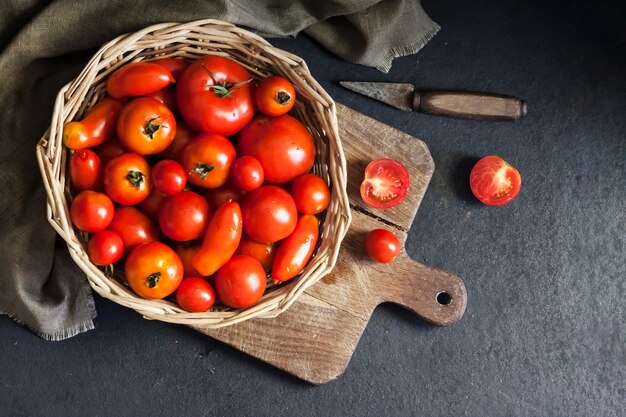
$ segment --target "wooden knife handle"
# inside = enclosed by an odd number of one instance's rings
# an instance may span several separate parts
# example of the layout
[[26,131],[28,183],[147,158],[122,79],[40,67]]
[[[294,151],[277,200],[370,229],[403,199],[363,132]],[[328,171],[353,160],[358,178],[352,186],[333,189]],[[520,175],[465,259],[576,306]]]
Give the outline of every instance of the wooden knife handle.
[[458,118],[491,121],[515,121],[526,115],[527,107],[524,101],[511,96],[472,92],[454,91],[416,91],[414,96],[413,109],[423,113]]
[[401,305],[410,310],[431,324],[442,326],[451,325],[460,319],[464,314],[467,302],[467,295],[465,287],[461,279],[455,274],[424,265],[415,261],[402,252],[390,265],[394,273],[389,274],[380,274],[373,284],[376,288],[376,293],[379,298],[377,302],[391,302]]

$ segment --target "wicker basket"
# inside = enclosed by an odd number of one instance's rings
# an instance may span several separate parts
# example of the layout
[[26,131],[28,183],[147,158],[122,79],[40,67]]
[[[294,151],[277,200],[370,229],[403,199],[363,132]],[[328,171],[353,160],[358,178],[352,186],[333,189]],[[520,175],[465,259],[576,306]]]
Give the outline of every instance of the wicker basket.
[[[346,190],[346,164],[338,133],[335,103],[313,78],[301,58],[273,47],[261,37],[228,23],[214,20],[201,20],[182,24],[168,23],[151,26],[135,33],[121,36],[105,45],[96,53],[76,79],[64,87],[57,96],[50,128],[37,146],[37,156],[48,197],[48,218],[53,227],[67,243],[72,258],[87,275],[91,287],[104,297],[135,310],[148,319],[212,328],[226,326],[252,318],[275,317],[285,310],[310,286],[331,271],[336,261],[341,242],[350,224],[350,211]],[[320,239],[314,256],[299,276],[279,286],[273,286],[268,278],[268,289],[258,304],[250,308],[237,310],[219,307],[204,313],[189,313],[167,300],[146,300],[135,295],[124,283],[123,272],[110,269],[102,270],[91,263],[85,251],[86,235],[74,229],[68,216],[72,193],[66,173],[69,151],[62,146],[62,128],[67,122],[79,119],[106,94],[105,81],[110,73],[128,62],[171,57],[197,58],[209,54],[227,56],[241,63],[256,78],[264,78],[271,74],[277,74],[289,79],[295,86],[299,99],[292,113],[309,128],[316,142],[317,154],[313,171],[327,181],[331,189],[330,204],[321,222]]]

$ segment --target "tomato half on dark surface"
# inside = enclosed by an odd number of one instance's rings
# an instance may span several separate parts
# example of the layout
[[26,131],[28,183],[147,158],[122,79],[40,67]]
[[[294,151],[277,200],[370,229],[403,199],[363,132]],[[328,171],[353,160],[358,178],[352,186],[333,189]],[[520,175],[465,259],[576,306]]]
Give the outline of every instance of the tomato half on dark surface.
[[494,206],[498,206],[506,204],[512,201],[519,194],[521,187],[521,176],[518,170],[499,157],[499,156],[485,156],[477,162],[470,173],[470,188],[477,199],[487,205]]
[[365,169],[364,178],[361,184],[360,189],[361,198],[368,206],[380,209],[384,209],[393,207],[401,203],[405,198],[410,185],[410,180],[408,172],[404,166],[398,161],[391,159],[381,158],[370,162]]

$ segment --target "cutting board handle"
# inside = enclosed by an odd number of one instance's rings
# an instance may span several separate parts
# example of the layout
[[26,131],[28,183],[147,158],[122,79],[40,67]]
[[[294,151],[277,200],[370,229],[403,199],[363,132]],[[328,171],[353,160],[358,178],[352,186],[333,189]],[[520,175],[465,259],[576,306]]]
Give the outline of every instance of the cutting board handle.
[[404,306],[428,322],[440,326],[446,326],[454,323],[460,319],[465,311],[467,300],[467,295],[465,287],[461,279],[452,273],[430,267],[414,261],[403,252],[393,262],[393,274],[379,274],[380,279],[376,279],[376,291],[380,296],[380,302],[391,302]]

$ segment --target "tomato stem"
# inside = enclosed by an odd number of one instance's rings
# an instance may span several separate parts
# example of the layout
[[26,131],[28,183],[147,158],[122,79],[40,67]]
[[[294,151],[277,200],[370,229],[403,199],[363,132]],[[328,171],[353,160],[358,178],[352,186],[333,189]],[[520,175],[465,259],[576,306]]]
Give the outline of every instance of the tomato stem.
[[154,288],[158,283],[160,279],[161,272],[155,272],[147,277],[146,282],[146,286],[148,286],[150,288]]
[[145,132],[150,138],[152,140],[154,135],[161,127],[161,125],[154,124],[153,121],[157,120],[161,117],[159,116],[153,118],[148,121],[144,128]]
[[226,81],[217,81],[215,74],[211,71],[202,63],[202,67],[208,72],[214,84],[214,85],[209,87],[218,97],[222,98],[230,96],[235,89],[240,86],[251,82],[252,78],[245,81],[237,82],[233,83]]
[[126,178],[130,183],[132,187],[137,188],[141,186],[144,181],[144,175],[142,172],[138,171],[130,170],[126,177]]
[[284,91],[280,91],[277,93],[276,100],[280,105],[284,105],[289,103],[291,100],[291,95]]
[[197,173],[200,178],[204,180],[207,174],[216,168],[216,165],[212,164],[213,165],[209,165],[202,163],[197,163],[195,168],[189,172],[192,173]]

